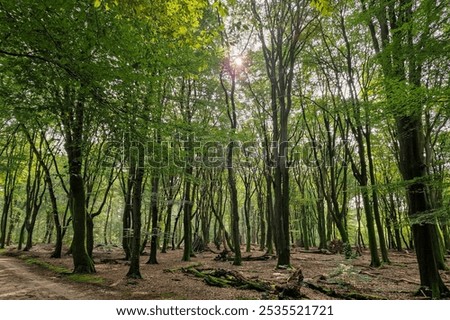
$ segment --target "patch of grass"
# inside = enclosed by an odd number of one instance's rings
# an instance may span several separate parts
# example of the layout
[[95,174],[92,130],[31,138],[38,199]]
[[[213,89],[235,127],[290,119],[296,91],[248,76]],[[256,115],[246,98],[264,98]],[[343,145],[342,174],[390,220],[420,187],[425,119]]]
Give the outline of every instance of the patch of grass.
[[6,249],[0,249],[0,255],[3,255],[6,251]]
[[100,284],[102,284],[104,283],[104,279],[100,277],[89,274],[71,274],[66,277],[72,281],[80,283]]
[[24,260],[27,264],[31,265],[35,265],[56,273],[62,275],[66,276],[66,278],[74,282],[82,283],[99,284],[104,283],[104,279],[100,277],[89,274],[73,274],[69,269],[60,266],[56,266],[41,260],[37,258],[31,258],[24,256],[19,257]]
[[71,273],[72,272],[68,269],[64,267],[56,266],[36,258],[25,258],[25,262],[30,265],[36,265],[43,268],[59,274],[62,274],[66,275]]

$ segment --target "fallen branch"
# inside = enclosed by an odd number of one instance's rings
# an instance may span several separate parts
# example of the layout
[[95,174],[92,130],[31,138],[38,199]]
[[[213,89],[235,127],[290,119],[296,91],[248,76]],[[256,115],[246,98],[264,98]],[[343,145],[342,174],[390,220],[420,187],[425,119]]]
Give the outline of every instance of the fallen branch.
[[183,271],[185,269],[201,267],[201,263],[195,263],[187,267],[174,268],[170,269],[171,268],[163,269],[164,274],[165,273],[174,273],[178,271]]
[[333,253],[326,249],[310,250],[303,250],[299,249],[295,251],[301,253],[320,254],[329,255],[333,255]]
[[420,286],[420,283],[416,281],[410,280],[403,278],[393,278],[382,276],[381,273],[376,273],[376,274],[365,271],[361,271],[360,274],[362,274],[370,276],[375,278],[379,278],[391,281],[397,284],[400,282],[404,282],[415,285]]
[[343,292],[338,292],[332,289],[320,286],[316,284],[309,282],[303,282],[304,286],[311,289],[318,291],[330,297],[341,299],[350,300],[384,300],[386,299],[378,296],[366,295],[355,292],[351,292],[347,293]]
[[[249,255],[241,258],[242,261],[266,261],[272,258],[273,260],[274,256],[266,254],[265,254],[261,256],[255,256]],[[218,254],[214,259],[216,261],[234,261],[234,256],[232,256],[230,251],[226,250],[224,250]]]

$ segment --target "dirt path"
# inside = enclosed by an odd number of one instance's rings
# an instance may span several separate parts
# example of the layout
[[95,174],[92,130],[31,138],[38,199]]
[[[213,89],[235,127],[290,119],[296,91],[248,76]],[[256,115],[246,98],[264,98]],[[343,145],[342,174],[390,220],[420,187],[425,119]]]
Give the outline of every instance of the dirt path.
[[29,266],[18,260],[16,258],[0,255],[0,299],[71,299],[86,299],[86,291],[63,282],[55,277],[48,277],[48,275],[43,275],[38,272],[31,266]]

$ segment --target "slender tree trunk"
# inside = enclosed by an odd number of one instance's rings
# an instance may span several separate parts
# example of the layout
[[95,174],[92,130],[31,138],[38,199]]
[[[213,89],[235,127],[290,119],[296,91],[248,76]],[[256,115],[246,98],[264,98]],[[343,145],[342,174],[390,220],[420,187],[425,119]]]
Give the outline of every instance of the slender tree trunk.
[[172,215],[173,203],[173,199],[169,199],[167,200],[168,202],[166,212],[166,217],[164,233],[164,237],[163,244],[161,252],[166,254],[168,246],[171,233]]
[[274,249],[273,244],[274,243],[273,234],[274,229],[273,226],[273,207],[272,188],[271,177],[269,173],[265,173],[266,189],[266,215],[268,228],[267,231],[267,237],[266,242],[267,250],[267,254],[271,254],[270,255],[274,253]]
[[[114,196],[114,194],[112,193],[109,198],[108,206],[107,208],[106,217],[103,229],[103,236],[104,244],[107,245],[108,245],[110,241],[108,241],[108,229],[110,222],[111,212],[112,204],[112,200]],[[111,240],[110,238],[109,240]]]
[[386,246],[386,242],[384,234],[384,231],[379,208],[378,192],[376,188],[376,183],[375,172],[372,155],[371,135],[370,128],[368,128],[365,134],[366,140],[367,152],[369,171],[370,180],[372,188],[372,194],[373,208],[374,216],[377,228],[379,241],[380,243],[380,248],[382,259],[384,263],[390,263],[388,255],[388,251]]
[[318,218],[318,223],[319,245],[319,249],[327,249],[326,226],[325,210],[324,205],[324,197],[323,190],[321,186],[321,184],[316,182],[317,194],[316,206],[317,210]]
[[9,155],[7,163],[7,168],[8,168],[5,179],[4,188],[4,200],[2,213],[0,227],[0,249],[5,248],[7,238],[8,228],[8,223],[12,206],[17,174],[17,168],[13,168],[13,157]]
[[228,145],[227,154],[227,166],[228,180],[228,184],[230,195],[231,214],[232,234],[234,253],[234,258],[233,265],[242,265],[240,244],[239,219],[239,216],[237,194],[236,181],[234,172],[233,163],[232,156],[233,158],[233,150],[234,144],[232,140]]
[[192,164],[188,163],[187,165],[184,191],[183,202],[183,217],[184,239],[184,247],[182,261],[190,261],[193,254],[192,243],[192,211],[191,188],[191,182],[193,171]]
[[122,245],[125,255],[125,260],[130,260],[131,254],[131,242],[132,234],[131,232],[132,228],[131,224],[132,222],[132,201],[133,187],[135,183],[133,176],[133,172],[136,170],[135,166],[133,162],[131,162],[129,170],[129,174],[126,185],[124,187],[124,208],[122,220]]
[[44,160],[40,151],[36,147],[32,138],[29,132],[25,126],[23,126],[23,131],[32,149],[44,172],[44,177],[48,190],[52,211],[52,215],[54,223],[56,230],[56,239],[55,248],[51,256],[53,258],[61,258],[61,255],[63,243],[63,232],[59,217],[59,213],[58,209],[56,196],[53,182],[49,166],[47,164]]
[[159,175],[157,171],[153,170],[152,176],[151,199],[151,211],[152,215],[151,220],[151,240],[150,255],[149,259],[147,263],[150,264],[158,264],[157,257],[158,233],[159,235],[158,218],[159,213],[158,206],[158,201],[159,179]]
[[250,252],[251,250],[251,223],[250,218],[251,212],[251,198],[250,185],[251,183],[249,178],[244,178],[245,193],[244,206],[244,214],[246,229],[246,252]]
[[167,201],[166,217],[164,233],[164,237],[163,244],[161,252],[166,254],[171,234],[172,216],[173,207],[174,203],[175,193],[173,189],[175,186],[175,176],[170,176],[169,179],[169,184],[168,188],[169,188],[166,201]]
[[142,199],[143,181],[145,172],[144,169],[144,150],[142,144],[138,144],[138,159],[135,168],[133,180],[132,207],[131,205],[132,217],[132,224],[133,236],[131,242],[131,248],[130,267],[127,276],[128,278],[141,279],[142,277],[140,271],[140,260],[141,238],[141,217]]
[[176,245],[175,245],[177,237],[176,236],[178,229],[179,228],[177,228],[180,217],[184,207],[182,203],[179,207],[178,212],[175,218],[173,232],[172,231],[171,242],[171,249],[174,250],[176,249]]
[[263,196],[262,183],[261,179],[256,178],[255,181],[257,196],[258,215],[259,219],[260,233],[259,242],[260,240],[260,249],[261,251],[265,249],[266,245],[266,221],[264,205],[264,200]]
[[[225,95],[225,101],[227,108],[227,112],[230,123],[230,132],[231,136],[227,147],[226,154],[227,179],[230,198],[231,226],[232,239],[234,251],[234,258],[233,265],[242,265],[240,244],[239,215],[238,200],[236,182],[235,171],[233,159],[233,150],[236,144],[234,136],[237,128],[237,118],[235,98],[236,80],[236,70],[231,61],[229,56],[221,72],[220,77],[221,85]],[[225,82],[225,76],[229,77],[229,82],[230,89]]]

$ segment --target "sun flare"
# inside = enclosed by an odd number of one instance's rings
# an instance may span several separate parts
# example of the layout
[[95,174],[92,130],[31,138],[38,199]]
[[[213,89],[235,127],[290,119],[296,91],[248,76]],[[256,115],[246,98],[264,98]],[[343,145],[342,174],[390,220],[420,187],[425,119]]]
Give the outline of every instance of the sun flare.
[[242,57],[236,57],[234,60],[235,65],[238,67],[244,66],[243,65],[244,62]]

